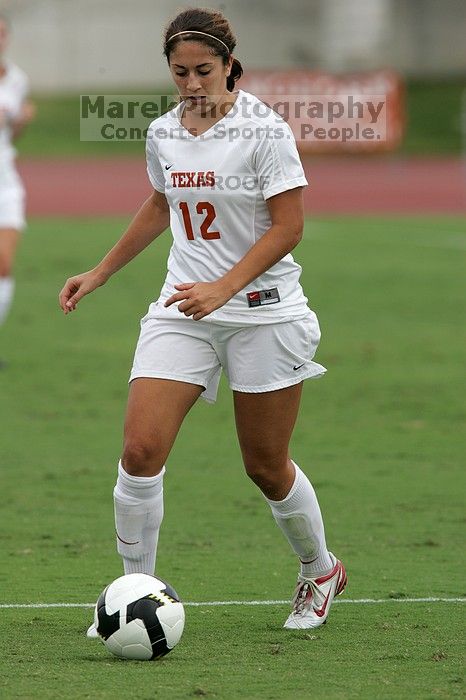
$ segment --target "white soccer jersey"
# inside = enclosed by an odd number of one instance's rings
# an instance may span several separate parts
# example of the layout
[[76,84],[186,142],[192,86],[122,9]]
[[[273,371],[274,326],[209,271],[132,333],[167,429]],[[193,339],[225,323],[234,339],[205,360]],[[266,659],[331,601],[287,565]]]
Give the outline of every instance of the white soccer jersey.
[[20,115],[21,108],[27,96],[29,87],[28,79],[25,73],[17,66],[10,62],[6,62],[6,72],[0,79],[0,163],[4,163],[13,160],[15,156],[15,150],[12,144],[12,138],[11,129],[9,123]]
[[[240,90],[234,107],[218,122],[199,137],[192,136],[180,123],[181,105],[151,123],[147,140],[147,165],[149,178],[154,189],[164,193],[170,206],[170,226],[174,238],[168,261],[168,273],[158,301],[163,302],[176,291],[173,286],[178,283],[198,281],[215,281],[230,270],[272,225],[266,200],[274,195],[307,184],[292,132],[284,120],[254,96]],[[289,254],[237,294],[225,305],[208,316],[206,320],[246,324],[269,323],[300,318],[309,313],[306,298],[299,283],[301,268]],[[179,315],[174,305],[162,314]]]

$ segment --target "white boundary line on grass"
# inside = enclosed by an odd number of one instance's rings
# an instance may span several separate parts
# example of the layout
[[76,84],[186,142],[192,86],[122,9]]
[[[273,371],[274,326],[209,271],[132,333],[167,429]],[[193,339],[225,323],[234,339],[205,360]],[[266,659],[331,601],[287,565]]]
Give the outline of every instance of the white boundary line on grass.
[[[334,604],[374,604],[397,603],[466,603],[466,597],[460,597],[445,598],[441,597],[422,597],[420,598],[397,598],[375,599],[366,598],[360,599],[338,599],[334,600]],[[275,600],[247,601],[232,600],[228,601],[184,602],[184,606],[193,607],[245,606],[265,606],[290,604],[290,600]],[[64,608],[93,608],[95,603],[36,603],[26,604],[12,603],[10,604],[0,604],[0,609],[31,609]]]

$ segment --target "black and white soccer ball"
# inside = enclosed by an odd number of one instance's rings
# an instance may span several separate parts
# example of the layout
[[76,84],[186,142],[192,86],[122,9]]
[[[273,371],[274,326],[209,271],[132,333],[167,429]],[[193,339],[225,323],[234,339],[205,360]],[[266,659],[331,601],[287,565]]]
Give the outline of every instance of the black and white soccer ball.
[[104,644],[111,653],[120,658],[126,659],[145,660],[156,659],[167,654],[179,641],[183,633],[185,618],[184,608],[175,590],[167,583],[157,577],[144,574],[128,574],[118,578],[105,588],[97,600],[94,616],[94,623],[98,633]]

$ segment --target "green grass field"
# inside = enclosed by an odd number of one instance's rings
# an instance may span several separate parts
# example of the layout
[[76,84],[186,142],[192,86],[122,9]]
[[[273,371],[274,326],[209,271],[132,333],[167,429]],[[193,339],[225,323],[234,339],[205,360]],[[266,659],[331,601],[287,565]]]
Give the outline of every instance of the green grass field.
[[[464,325],[466,220],[458,218],[390,218],[308,219],[305,236],[295,255],[304,266],[303,283],[321,322],[323,337],[317,359],[330,370],[324,379],[306,384],[301,415],[294,437],[293,456],[312,479],[320,497],[330,547],[346,564],[350,581],[341,604],[334,604],[328,625],[312,633],[283,631],[287,605],[188,607],[185,634],[177,649],[160,662],[124,662],[111,658],[102,645],[84,638],[93,611],[85,608],[1,608],[1,698],[126,698],[176,700],[195,697],[245,700],[446,698],[465,697],[462,673],[464,606],[457,602],[406,602],[406,598],[457,598],[465,595],[461,563],[465,519],[463,507],[465,438]],[[126,383],[140,318],[161,284],[169,241],[167,235],[81,305],[77,313],[65,318],[57,309],[57,294],[67,276],[92,266],[120,233],[124,220],[32,220],[18,257],[16,301],[9,322],[0,335],[0,356],[9,363],[0,373],[2,527],[0,557],[1,604],[93,603],[103,586],[122,573],[114,545],[112,499],[127,388]],[[174,585],[185,601],[275,601],[292,596],[297,566],[259,493],[243,473],[233,425],[230,393],[223,383],[216,407],[199,402],[185,423],[169,462],[165,486],[166,517],[161,534],[157,571]],[[379,604],[342,603],[366,598],[385,600]]]

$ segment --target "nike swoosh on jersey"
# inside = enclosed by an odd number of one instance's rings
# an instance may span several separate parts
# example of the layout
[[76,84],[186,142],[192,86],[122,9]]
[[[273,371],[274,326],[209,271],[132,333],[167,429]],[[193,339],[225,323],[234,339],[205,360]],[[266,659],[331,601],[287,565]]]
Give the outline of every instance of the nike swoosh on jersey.
[[165,169],[168,170],[172,168],[174,164],[170,164],[172,165],[165,165]]
[[299,369],[304,366],[305,363],[300,364],[302,365],[297,366],[293,366],[293,370],[295,371]]

